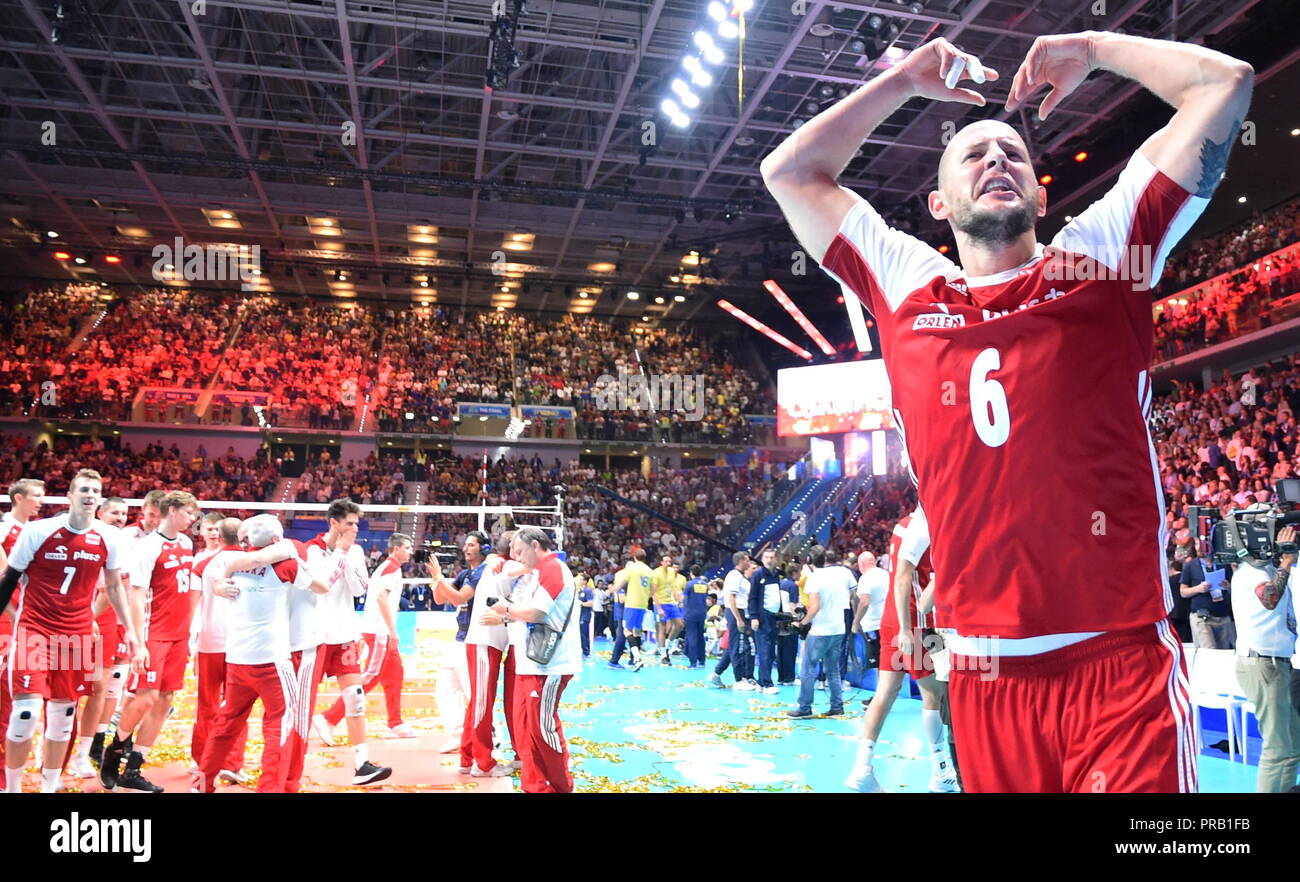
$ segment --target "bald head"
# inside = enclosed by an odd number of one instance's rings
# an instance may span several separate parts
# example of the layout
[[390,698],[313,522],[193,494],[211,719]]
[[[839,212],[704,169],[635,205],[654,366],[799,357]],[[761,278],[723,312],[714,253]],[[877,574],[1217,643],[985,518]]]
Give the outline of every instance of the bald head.
[[959,130],[947,145],[940,159],[937,189],[929,194],[928,205],[935,219],[948,220],[956,232],[980,244],[1002,245],[1032,231],[1037,218],[1045,215],[1046,191],[1038,184],[1025,142],[1015,129],[1000,120],[981,120]]
[[239,529],[242,522],[237,518],[229,517],[221,520],[218,525],[220,532],[220,537],[221,541],[224,546],[236,546],[239,542]]

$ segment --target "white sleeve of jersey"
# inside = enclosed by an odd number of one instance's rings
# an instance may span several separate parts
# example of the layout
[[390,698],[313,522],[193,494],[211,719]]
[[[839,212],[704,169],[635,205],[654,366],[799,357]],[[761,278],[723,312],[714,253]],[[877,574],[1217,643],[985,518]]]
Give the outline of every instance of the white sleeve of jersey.
[[128,559],[127,544],[121,530],[103,522],[99,522],[96,526],[98,531],[103,537],[106,547],[106,557],[105,570],[120,570],[124,567]]
[[1164,175],[1139,151],[1135,152],[1111,189],[1058,232],[1051,243],[1054,248],[1067,252],[1087,255],[1115,273],[1126,267],[1134,278],[1149,265],[1148,288],[1157,283],[1168,254],[1186,234],[1208,205],[1208,199],[1190,194]]
[[905,530],[900,547],[900,558],[915,566],[919,565],[921,559],[929,548],[930,540],[927,521],[922,510],[918,508]]
[[128,552],[129,562],[130,582],[133,587],[146,590],[150,587],[152,574],[162,545],[157,539],[157,532],[147,535],[134,543]]
[[344,558],[344,576],[345,582],[353,597],[360,597],[366,595],[369,582],[369,578],[366,566],[365,555],[360,546],[354,544],[348,550]]
[[874,313],[883,309],[892,313],[907,296],[936,277],[950,278],[960,275],[960,269],[935,249],[915,237],[889,226],[867,200],[847,188],[841,188],[856,201],[842,222],[838,232],[850,246],[847,253],[833,246],[822,266],[844,289],[846,300],[851,297],[861,302]]

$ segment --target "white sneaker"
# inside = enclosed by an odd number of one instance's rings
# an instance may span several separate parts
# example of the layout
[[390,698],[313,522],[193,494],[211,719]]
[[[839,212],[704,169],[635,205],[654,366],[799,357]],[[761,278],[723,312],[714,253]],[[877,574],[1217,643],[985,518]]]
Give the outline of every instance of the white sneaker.
[[234,784],[245,784],[249,779],[247,775],[239,770],[221,770],[218,775],[218,780]]
[[747,681],[737,681],[732,687],[733,691],[753,691],[756,687],[751,684]]
[[439,753],[444,754],[459,753],[461,745],[461,737],[448,737],[439,749]]
[[863,766],[855,765],[843,785],[850,789],[863,793],[882,793],[886,792],[877,779],[871,766]]
[[471,777],[481,778],[488,777],[502,777],[510,775],[512,771],[511,767],[505,764],[498,763],[493,766],[491,770],[485,771],[480,768],[476,765],[472,766],[470,773]]
[[705,681],[709,685],[718,688],[726,688],[721,678],[721,676],[716,673],[710,673]]
[[761,691],[765,694],[777,694],[778,690],[776,686],[770,686],[768,687],[763,687]]
[[853,688],[851,682],[845,679],[846,680],[842,680],[842,690],[848,690]]
[[76,756],[69,762],[66,773],[70,776],[75,778],[82,779],[93,778],[97,776],[97,772],[90,762],[88,757],[80,756]]
[[333,737],[333,733],[332,728],[322,714],[315,714],[312,719],[312,729],[325,746],[332,747],[335,743]]
[[945,759],[933,764],[928,789],[932,793],[960,793],[961,789],[955,773],[947,759]]
[[402,723],[395,727],[392,727],[388,730],[387,737],[403,739],[406,738],[414,738],[418,737],[418,733],[407,723]]

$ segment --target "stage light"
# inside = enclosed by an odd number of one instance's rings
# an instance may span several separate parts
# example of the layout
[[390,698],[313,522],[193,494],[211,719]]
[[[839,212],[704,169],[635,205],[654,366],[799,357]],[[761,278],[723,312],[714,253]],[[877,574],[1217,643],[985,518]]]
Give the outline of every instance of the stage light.
[[895,60],[901,59],[905,56],[906,52],[902,47],[894,46],[890,46],[884,52],[885,57]]
[[1039,178],[1040,184],[1045,186],[1050,184],[1055,178],[1050,174],[1044,174]]
[[661,109],[667,116],[674,117],[681,115],[681,111],[679,105],[671,99],[664,99],[661,105]]
[[718,306],[793,353],[806,360],[811,361],[813,354],[795,344],[757,319],[735,306],[725,299],[717,301]]
[[703,50],[704,59],[711,64],[718,65],[722,64],[725,58],[724,54],[721,49],[715,46],[711,46]]
[[[86,259],[82,257],[74,257],[74,262],[78,264],[86,264]],[[1238,201],[1244,201],[1244,196],[1243,199]]]
[[120,264],[123,259],[119,256],[110,254],[105,256],[105,261],[110,264]]
[[683,114],[679,114],[671,116],[671,121],[674,126],[678,128],[685,128],[689,126],[691,121],[689,117]]
[[710,48],[716,47],[712,37],[707,31],[700,30],[696,32],[693,37],[693,43],[702,50],[706,51]]
[[65,261],[71,258],[71,256],[68,252],[62,251],[55,251],[52,256],[57,260],[61,260]]
[[1244,203],[1247,201],[1247,197],[1244,195],[1238,197],[1237,201],[1239,202],[1237,203]]
[[770,279],[763,282],[764,287],[795,320],[809,337],[814,341],[825,355],[830,356],[834,355],[834,349],[824,336],[810,321],[791,299],[776,281]]
[[59,234],[55,231],[51,230],[47,232],[46,236],[52,239],[55,239],[59,237]]
[[1300,128],[1294,128],[1289,132],[1293,136],[1300,136]]
[[707,7],[708,14],[717,21],[724,21],[727,17],[727,12],[724,6],[716,0],[712,0]]
[[836,302],[839,304],[843,304],[845,301],[843,295],[839,295],[838,297],[837,295]]
[[943,254],[947,254],[950,250],[948,245],[942,243],[938,248],[939,253]]
[[1070,215],[1066,215],[1065,217],[1064,215],[1064,220],[1067,224],[1068,223],[1072,222],[1073,218],[1074,217]]
[[655,304],[665,304],[665,298],[661,296],[655,296]]
[[735,12],[742,13],[749,11],[753,8],[753,0],[732,0],[732,8]]
[[1089,155],[1087,151],[1080,151],[1074,155],[1074,161],[1081,163],[1087,160]]
[[849,49],[852,53],[860,55],[866,55],[866,44],[864,40],[860,38],[855,38],[849,42]]
[[638,300],[640,296],[638,291],[628,291],[626,295],[628,299],[633,301]]
[[674,302],[681,303],[686,301],[686,297],[682,294],[678,294],[674,296]]
[[726,39],[734,39],[738,36],[739,30],[737,24],[728,20],[718,24],[718,32],[720,36]]

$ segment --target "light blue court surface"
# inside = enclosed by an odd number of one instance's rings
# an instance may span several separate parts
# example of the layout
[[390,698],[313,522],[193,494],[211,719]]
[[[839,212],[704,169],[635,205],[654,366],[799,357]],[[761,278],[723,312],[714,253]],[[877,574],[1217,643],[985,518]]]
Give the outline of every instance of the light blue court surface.
[[[852,764],[869,689],[845,690],[845,717],[789,720],[783,712],[794,707],[798,687],[780,687],[777,695],[712,688],[703,681],[716,660],[701,670],[686,670],[684,659],[675,655],[672,669],[650,660],[640,672],[607,668],[609,641],[598,640],[583,672],[567,687],[560,711],[578,789],[587,792],[748,791],[851,793],[842,783]],[[886,722],[876,750],[876,773],[886,791],[926,793],[930,767],[923,751],[919,700],[900,697]],[[1253,792],[1260,742],[1252,738],[1250,765],[1230,761],[1220,751],[1204,750],[1200,758],[1201,792]],[[1211,745],[1225,736],[1207,718],[1204,740]],[[829,708],[828,693],[816,691],[813,710],[819,714]],[[730,670],[722,678],[731,684]]]

